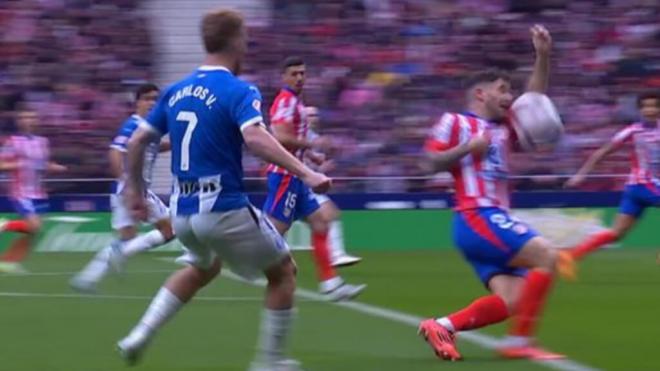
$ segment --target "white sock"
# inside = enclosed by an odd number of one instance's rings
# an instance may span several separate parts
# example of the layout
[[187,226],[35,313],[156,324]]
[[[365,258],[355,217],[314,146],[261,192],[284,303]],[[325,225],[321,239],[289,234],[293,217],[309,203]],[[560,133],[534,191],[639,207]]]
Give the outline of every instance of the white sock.
[[343,235],[343,229],[342,222],[338,220],[330,222],[329,235],[329,244],[331,251],[331,257],[341,256],[346,253],[344,244]]
[[121,250],[123,257],[129,257],[137,254],[144,251],[154,248],[163,244],[166,240],[162,233],[158,230],[152,230],[150,232],[136,236],[137,237],[123,243]]
[[451,332],[455,332],[456,331],[454,326],[452,322],[446,317],[441,317],[443,318],[436,319],[436,322],[443,327]]
[[98,282],[106,275],[110,268],[108,262],[112,247],[108,246],[99,251],[87,265],[78,273],[77,277],[85,281],[96,283]]
[[286,345],[287,339],[295,313],[295,309],[273,310],[265,308],[262,314],[262,320],[260,328],[259,338],[257,348],[257,359],[263,362],[268,363],[283,359],[284,355],[284,349]]
[[130,336],[135,336],[148,338],[165,324],[169,319],[173,317],[184,304],[181,300],[168,289],[162,286],[161,288],[153,299],[137,326],[132,330]]

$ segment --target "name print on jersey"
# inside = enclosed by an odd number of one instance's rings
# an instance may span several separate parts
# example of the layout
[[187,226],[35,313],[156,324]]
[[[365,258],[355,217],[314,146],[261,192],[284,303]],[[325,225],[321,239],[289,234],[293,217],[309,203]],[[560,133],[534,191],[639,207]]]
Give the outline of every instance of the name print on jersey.
[[208,88],[199,85],[195,86],[191,84],[184,87],[180,89],[175,93],[171,97],[168,102],[169,107],[173,107],[178,101],[186,97],[190,97],[191,96],[202,100],[209,110],[211,109],[213,104],[218,98],[212,93],[209,95],[210,92]]

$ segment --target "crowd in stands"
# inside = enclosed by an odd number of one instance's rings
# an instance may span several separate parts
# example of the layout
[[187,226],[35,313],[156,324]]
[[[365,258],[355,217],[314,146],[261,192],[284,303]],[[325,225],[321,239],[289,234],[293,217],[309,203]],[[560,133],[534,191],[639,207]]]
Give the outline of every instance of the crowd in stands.
[[[512,71],[517,92],[521,92],[534,60],[528,28],[535,23],[543,23],[552,33],[554,41],[550,94],[561,112],[567,129],[564,140],[553,153],[515,154],[513,172],[518,175],[548,175],[515,182],[520,189],[559,188],[564,179],[559,176],[574,172],[587,155],[627,123],[637,118],[636,94],[660,87],[660,2],[653,0],[548,0],[528,1],[506,0],[322,0],[272,0],[272,19],[250,32],[251,43],[245,76],[261,87],[267,108],[280,87],[279,62],[288,55],[301,55],[308,64],[308,80],[304,101],[320,108],[323,132],[333,136],[336,145],[334,177],[423,176],[421,147],[430,127],[444,111],[462,111],[464,94],[461,83],[470,73],[493,66]],[[19,98],[28,101],[40,112],[45,133],[51,137],[60,161],[72,164],[73,176],[107,176],[105,149],[111,135],[128,111],[126,81],[151,80],[154,61],[147,22],[136,8],[140,0],[95,1],[91,0],[5,0],[0,7],[0,107],[3,129],[13,102]],[[409,181],[402,179],[338,182],[339,189],[358,191],[391,191],[424,190],[447,183],[443,175],[432,181]],[[625,174],[630,167],[625,150],[598,168],[599,172]],[[589,182],[589,189],[610,189],[622,183],[610,180]],[[260,176],[261,164],[247,158],[248,175]]]
[[41,123],[40,133],[50,139],[54,158],[70,167],[66,177],[108,177],[107,151],[109,141],[120,123],[130,112],[127,93],[133,82],[151,79],[152,49],[147,22],[136,10],[139,0],[94,1],[90,0],[3,0],[0,5],[0,124],[0,135],[13,131],[12,112],[20,107],[38,111]]

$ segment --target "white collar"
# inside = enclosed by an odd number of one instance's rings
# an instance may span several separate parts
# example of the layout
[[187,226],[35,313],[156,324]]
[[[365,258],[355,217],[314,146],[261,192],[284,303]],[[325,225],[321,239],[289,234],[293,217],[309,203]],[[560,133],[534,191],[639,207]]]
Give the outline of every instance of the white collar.
[[203,65],[198,68],[199,71],[219,71],[217,70],[225,71],[231,73],[231,71],[226,67],[219,65]]

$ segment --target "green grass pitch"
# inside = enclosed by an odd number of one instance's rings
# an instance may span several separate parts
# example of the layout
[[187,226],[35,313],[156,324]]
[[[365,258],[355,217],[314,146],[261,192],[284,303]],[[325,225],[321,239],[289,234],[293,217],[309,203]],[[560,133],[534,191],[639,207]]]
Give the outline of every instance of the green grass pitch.
[[[0,331],[1,337],[0,370],[13,371],[41,370],[54,371],[105,371],[126,369],[114,350],[114,344],[137,321],[160,284],[177,266],[157,258],[171,255],[151,253],[137,257],[129,262],[126,275],[121,278],[111,277],[102,285],[100,297],[78,297],[67,287],[67,279],[91,257],[86,253],[36,253],[25,265],[34,274],[17,276],[0,275]],[[548,305],[540,330],[539,342],[550,349],[565,353],[574,361],[602,370],[660,370],[660,319],[660,269],[651,250],[604,251],[583,263],[578,283],[558,283]],[[292,356],[302,361],[306,370],[319,371],[488,370],[550,370],[546,366],[520,361],[503,361],[492,352],[465,341],[459,343],[466,360],[459,363],[447,363],[436,359],[412,326],[362,313],[328,303],[303,299],[298,302],[299,312],[290,348]],[[137,371],[182,371],[245,370],[253,353],[261,303],[262,289],[221,277],[198,295],[210,299],[193,301],[156,338]],[[349,281],[369,283],[369,288],[358,301],[423,317],[442,314],[460,307],[485,292],[468,267],[453,250],[430,251],[371,252],[363,254],[365,262],[341,271]],[[300,266],[300,286],[312,290],[316,287],[309,253],[301,252],[295,254]],[[499,336],[506,330],[506,325],[498,325],[481,333]]]

